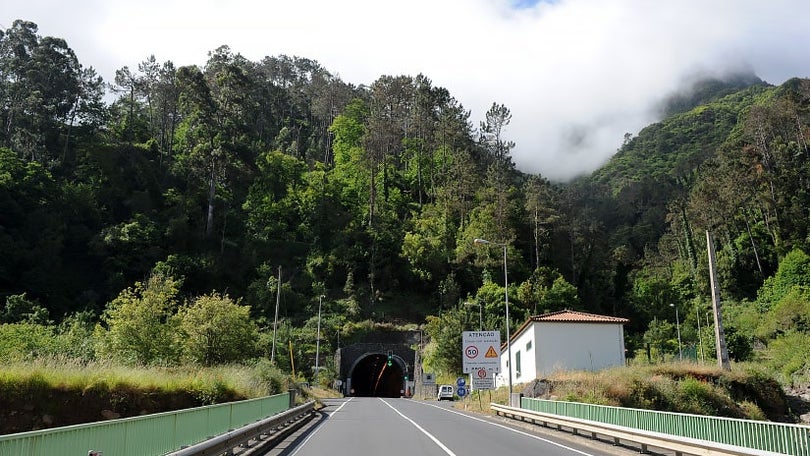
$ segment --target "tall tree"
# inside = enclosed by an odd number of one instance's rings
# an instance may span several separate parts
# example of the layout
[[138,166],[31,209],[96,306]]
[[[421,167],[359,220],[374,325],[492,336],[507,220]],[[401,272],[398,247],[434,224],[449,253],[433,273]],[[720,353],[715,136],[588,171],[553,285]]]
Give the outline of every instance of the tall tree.
[[33,160],[50,164],[59,158],[60,145],[64,138],[63,132],[79,94],[81,85],[81,67],[73,51],[63,39],[37,36],[37,25],[31,22],[18,20],[0,38],[0,85],[4,88],[0,92],[0,115],[3,125],[0,135],[4,145]]
[[556,192],[548,181],[539,176],[531,176],[524,185],[525,205],[526,214],[529,218],[529,222],[532,230],[533,248],[534,253],[531,266],[537,269],[540,265],[541,237],[548,235],[560,218]]

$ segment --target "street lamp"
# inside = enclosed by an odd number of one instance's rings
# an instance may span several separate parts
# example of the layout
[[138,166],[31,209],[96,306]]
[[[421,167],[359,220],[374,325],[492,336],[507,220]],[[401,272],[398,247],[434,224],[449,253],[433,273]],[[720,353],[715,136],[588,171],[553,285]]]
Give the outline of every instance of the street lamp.
[[314,383],[317,384],[319,372],[319,356],[320,334],[321,312],[321,308],[322,300],[325,296],[320,294],[319,299],[318,315],[317,328],[316,353],[315,368]]
[[679,352],[679,358],[681,362],[683,360],[682,353],[681,337],[680,332],[680,327],[678,309],[676,305],[674,304],[670,304],[670,307],[675,307],[677,333]]
[[507,352],[508,360],[507,364],[508,372],[509,400],[511,406],[513,388],[512,383],[512,368],[511,345],[510,323],[509,314],[508,285],[507,258],[507,243],[497,243],[482,239],[477,238],[472,242],[476,245],[493,245],[502,247],[503,251],[504,280],[505,300],[506,331],[507,343]]

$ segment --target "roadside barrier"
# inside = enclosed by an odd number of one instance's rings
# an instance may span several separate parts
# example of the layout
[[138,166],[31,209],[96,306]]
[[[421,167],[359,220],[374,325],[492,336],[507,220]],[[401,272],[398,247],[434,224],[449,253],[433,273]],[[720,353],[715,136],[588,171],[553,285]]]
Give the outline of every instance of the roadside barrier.
[[268,397],[155,414],[5,435],[0,435],[0,456],[84,456],[94,452],[100,455],[121,456],[162,455],[205,440],[280,413],[290,409],[292,394],[288,392]]
[[491,404],[491,408],[499,415],[546,426],[553,425],[559,429],[570,428],[575,434],[581,432],[612,437],[616,444],[623,440],[640,444],[643,452],[650,446],[671,450],[679,454],[756,455],[783,455],[810,456],[810,427],[799,425],[653,411],[557,401],[522,398],[520,408]]

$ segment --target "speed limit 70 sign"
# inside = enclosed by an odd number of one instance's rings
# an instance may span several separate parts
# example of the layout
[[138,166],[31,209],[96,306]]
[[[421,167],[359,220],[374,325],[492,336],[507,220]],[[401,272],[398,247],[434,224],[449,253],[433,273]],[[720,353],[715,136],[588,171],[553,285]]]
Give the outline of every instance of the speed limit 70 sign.
[[463,373],[470,373],[475,372],[481,369],[496,373],[500,372],[500,331],[464,331],[462,334],[462,347]]

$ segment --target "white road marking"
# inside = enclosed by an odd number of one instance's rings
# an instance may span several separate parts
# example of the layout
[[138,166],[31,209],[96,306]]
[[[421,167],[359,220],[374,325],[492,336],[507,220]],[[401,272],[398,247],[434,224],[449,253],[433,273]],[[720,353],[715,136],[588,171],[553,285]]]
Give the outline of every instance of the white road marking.
[[541,437],[500,424],[469,415],[453,410],[438,406],[437,405],[418,402],[423,405],[430,406],[447,412],[456,414],[467,418],[473,420],[488,424],[503,429],[528,437],[548,443],[557,446],[585,456],[596,456],[582,451]]
[[387,402],[386,400],[380,399],[381,401],[393,410],[403,418],[409,422],[429,438],[441,448],[447,455],[452,456],[456,456],[454,452],[452,451],[434,436],[427,431],[414,421],[403,414]]
[[343,407],[353,399],[352,397],[342,403],[337,409],[329,414],[327,414],[327,418],[325,420],[318,424],[317,428],[313,430],[307,438],[296,448],[294,452],[292,452],[290,456],[295,456],[314,436],[320,430],[322,426],[326,421],[328,419],[333,415],[340,411]]

